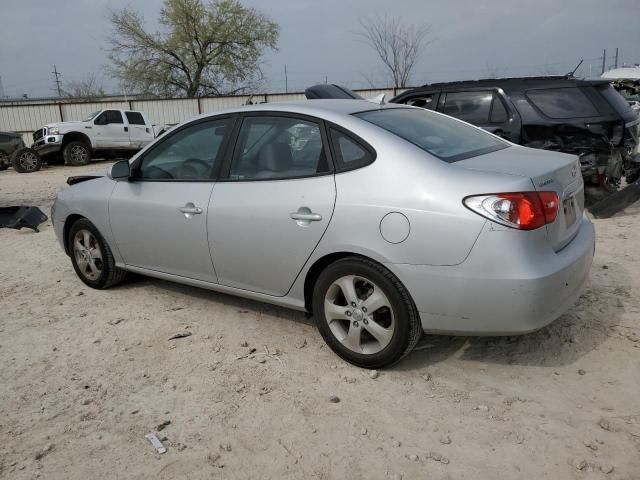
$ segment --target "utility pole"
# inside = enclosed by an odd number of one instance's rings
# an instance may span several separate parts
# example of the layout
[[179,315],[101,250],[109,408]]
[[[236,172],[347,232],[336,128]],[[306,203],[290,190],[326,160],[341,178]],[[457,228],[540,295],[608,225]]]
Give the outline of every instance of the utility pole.
[[284,67],[285,81],[285,92],[288,93],[288,82],[287,67],[285,63]]
[[2,81],[2,77],[0,74],[0,99],[6,98],[5,97],[4,89],[3,86]]
[[56,83],[58,97],[61,97],[61,81],[59,77],[63,76],[62,75],[61,73],[57,71],[57,68],[55,64],[54,67],[54,71],[51,73],[54,75],[54,79],[55,85]]
[[605,70],[606,53],[606,49],[603,50],[602,65],[602,69],[601,74],[604,74]]
[[615,66],[614,68],[618,69],[618,59],[619,51],[618,47],[616,47],[615,60]]

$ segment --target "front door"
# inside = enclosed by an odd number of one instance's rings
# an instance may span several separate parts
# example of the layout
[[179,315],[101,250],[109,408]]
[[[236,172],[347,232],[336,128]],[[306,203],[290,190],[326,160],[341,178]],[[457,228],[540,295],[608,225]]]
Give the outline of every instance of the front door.
[[94,121],[94,135],[96,140],[95,144],[99,148],[129,148],[130,144],[128,126],[124,124],[122,113],[118,110],[104,110]]
[[216,183],[210,200],[208,232],[212,255],[219,282],[224,285],[277,296],[285,296],[298,274],[316,247],[329,224],[333,211],[336,193],[335,184],[326,150],[326,138],[321,125],[311,119],[269,114],[244,117],[226,180]]
[[214,119],[189,124],[169,134],[136,161],[132,168],[133,180],[118,182],[110,198],[109,207],[110,220],[117,247],[127,265],[215,283],[216,277],[211,258],[207,236],[207,211],[212,190],[224,151],[224,141],[229,119]]

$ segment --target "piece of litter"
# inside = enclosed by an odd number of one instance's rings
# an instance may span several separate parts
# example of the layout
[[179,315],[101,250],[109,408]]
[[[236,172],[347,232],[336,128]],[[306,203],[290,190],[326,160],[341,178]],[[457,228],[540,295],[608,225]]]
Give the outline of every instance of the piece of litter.
[[145,437],[156,449],[159,454],[162,454],[167,452],[166,448],[165,448],[160,440],[155,433],[150,433],[145,435]]
[[170,420],[166,420],[160,424],[156,426],[156,430],[159,431],[161,431],[171,424],[171,422]]
[[192,335],[192,333],[187,331],[182,331],[184,332],[179,332],[169,338],[169,340],[173,340],[183,338],[188,337]]

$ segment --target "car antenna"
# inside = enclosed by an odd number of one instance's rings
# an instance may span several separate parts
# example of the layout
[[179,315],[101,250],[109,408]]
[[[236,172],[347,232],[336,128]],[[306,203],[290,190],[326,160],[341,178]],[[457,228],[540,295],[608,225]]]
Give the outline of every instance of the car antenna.
[[580,61],[573,71],[569,72],[567,75],[567,77],[573,77],[575,73],[581,65],[583,63],[584,59],[581,59]]
[[374,97],[366,100],[380,105],[384,105],[385,103],[385,99],[386,95],[385,94],[381,94],[379,95]]

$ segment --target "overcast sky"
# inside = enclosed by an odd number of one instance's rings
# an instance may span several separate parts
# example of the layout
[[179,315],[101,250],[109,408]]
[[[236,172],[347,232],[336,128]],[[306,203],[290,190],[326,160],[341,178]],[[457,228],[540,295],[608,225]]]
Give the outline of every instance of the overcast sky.
[[[264,69],[268,79],[267,90],[284,91],[284,65],[287,64],[289,91],[300,90],[327,77],[329,82],[355,87],[367,87],[366,75],[382,86],[388,81],[384,71],[372,51],[356,36],[360,17],[396,16],[408,23],[432,25],[434,42],[423,51],[413,76],[413,84],[487,77],[492,71],[502,76],[561,73],[571,70],[581,58],[585,58],[584,74],[600,74],[602,49],[607,48],[607,65],[612,64],[616,46],[620,49],[620,62],[640,63],[640,0],[242,0],[246,4],[261,10],[281,25],[279,51],[266,54]],[[53,94],[53,64],[63,74],[62,81],[79,80],[92,73],[98,74],[107,91],[118,94],[117,82],[105,76],[103,68],[107,61],[105,48],[110,29],[107,19],[108,8],[132,6],[142,11],[149,27],[154,28],[162,0],[66,0],[62,2],[47,0],[0,0],[0,71],[5,95],[49,96]]]

